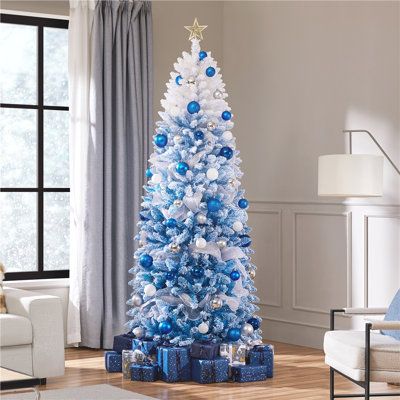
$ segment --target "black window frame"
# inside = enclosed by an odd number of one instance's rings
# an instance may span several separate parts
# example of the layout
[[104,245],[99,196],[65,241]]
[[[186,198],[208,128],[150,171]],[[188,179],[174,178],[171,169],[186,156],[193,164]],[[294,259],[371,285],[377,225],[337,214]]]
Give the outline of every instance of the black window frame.
[[68,106],[52,106],[44,105],[44,27],[68,29],[68,20],[64,19],[56,19],[6,14],[0,13],[0,23],[37,26],[37,104],[19,104],[1,103],[0,108],[21,109],[28,109],[37,110],[37,184],[35,188],[27,187],[12,187],[0,188],[0,192],[28,192],[37,193],[37,271],[10,272],[5,274],[5,281],[40,279],[65,278],[69,278],[69,270],[64,270],[44,271],[44,193],[49,192],[70,192],[70,188],[56,188],[44,187],[44,110],[70,111]]

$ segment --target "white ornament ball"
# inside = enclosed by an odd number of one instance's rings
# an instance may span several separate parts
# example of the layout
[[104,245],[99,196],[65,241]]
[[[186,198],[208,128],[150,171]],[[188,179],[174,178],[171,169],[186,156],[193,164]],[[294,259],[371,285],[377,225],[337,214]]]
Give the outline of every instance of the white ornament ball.
[[176,243],[171,243],[169,246],[171,251],[174,253],[178,253],[181,249],[180,245]]
[[198,329],[199,333],[204,334],[206,334],[208,332],[209,328],[208,324],[204,322],[203,322],[199,324]]
[[201,249],[205,248],[207,245],[207,243],[205,239],[203,238],[197,238],[195,244],[196,242],[196,247],[200,248]]
[[209,169],[208,169],[206,174],[208,179],[213,181],[217,179],[219,175],[218,170],[215,168],[211,168]]
[[144,329],[141,327],[137,327],[133,329],[132,333],[138,338],[142,338],[144,335]]
[[223,303],[222,299],[218,298],[220,297],[215,297],[217,298],[212,299],[210,303],[211,307],[214,309],[218,309],[222,307]]
[[213,95],[215,99],[221,99],[223,96],[223,92],[217,89],[218,90],[214,91]]
[[248,323],[245,323],[242,328],[241,331],[242,335],[247,336],[252,335],[254,331],[254,329],[252,325]]
[[149,297],[154,296],[157,290],[155,286],[152,284],[147,284],[144,288],[144,294]]
[[140,295],[136,294],[132,296],[132,304],[137,307],[142,305],[143,301],[142,297]]
[[182,143],[182,136],[180,135],[175,135],[173,138],[174,144],[178,145],[178,144]]
[[174,204],[175,207],[181,207],[183,205],[183,201],[181,200],[175,200],[173,204]]
[[243,228],[243,224],[239,221],[235,221],[233,224],[233,230],[237,232],[240,232]]
[[162,175],[158,174],[154,174],[151,179],[151,182],[155,184],[158,184],[162,182]]
[[254,279],[256,275],[256,271],[255,270],[251,270],[249,273],[250,278],[253,279]]
[[222,138],[227,141],[230,141],[233,137],[233,135],[231,131],[226,131],[222,134]]
[[216,242],[218,247],[221,249],[225,248],[227,245],[227,241],[223,239],[221,239]]
[[207,217],[203,214],[198,214],[196,217],[197,222],[200,224],[205,224],[207,221]]

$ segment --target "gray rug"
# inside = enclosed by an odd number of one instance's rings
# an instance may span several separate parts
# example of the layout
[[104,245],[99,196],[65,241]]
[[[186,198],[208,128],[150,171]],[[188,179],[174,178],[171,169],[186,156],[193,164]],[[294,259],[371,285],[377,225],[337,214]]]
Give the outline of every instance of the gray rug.
[[[41,391],[41,400],[157,400],[157,399],[136,393],[120,389],[111,385],[103,384],[98,385],[62,389]],[[1,394],[0,397],[3,400],[34,400],[35,396],[33,392],[16,392],[12,394]]]

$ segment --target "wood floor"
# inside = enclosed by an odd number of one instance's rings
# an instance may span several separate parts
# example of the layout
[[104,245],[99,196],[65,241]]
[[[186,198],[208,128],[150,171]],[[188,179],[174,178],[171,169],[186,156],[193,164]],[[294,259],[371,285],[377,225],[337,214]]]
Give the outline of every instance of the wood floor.
[[[169,384],[159,381],[153,383],[124,381],[120,373],[107,373],[104,369],[103,351],[86,349],[66,349],[66,374],[62,377],[48,379],[46,386],[41,386],[42,390],[107,383],[128,390],[133,391],[163,400],[231,400],[288,399],[292,400],[301,399],[329,399],[329,389],[328,368],[323,364],[323,352],[313,349],[279,343],[275,343],[275,377],[266,381],[245,384],[229,383],[201,385],[192,382],[186,383]],[[361,392],[358,387],[338,376],[336,380],[338,392]],[[389,386],[385,384],[373,384],[373,390],[382,392],[399,390],[399,387]],[[385,399],[396,399],[392,396]]]

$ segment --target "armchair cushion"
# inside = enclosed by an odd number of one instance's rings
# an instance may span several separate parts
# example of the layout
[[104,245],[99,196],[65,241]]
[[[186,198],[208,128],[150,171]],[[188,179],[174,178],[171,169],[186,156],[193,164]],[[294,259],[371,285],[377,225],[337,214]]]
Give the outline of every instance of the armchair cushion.
[[[387,321],[400,321],[400,288],[393,299],[385,316],[384,320]],[[382,334],[390,336],[394,338],[395,339],[400,341],[400,330],[382,330]]]
[[29,319],[25,317],[17,315],[11,314],[0,314],[0,347],[23,345],[32,344],[32,325]]

